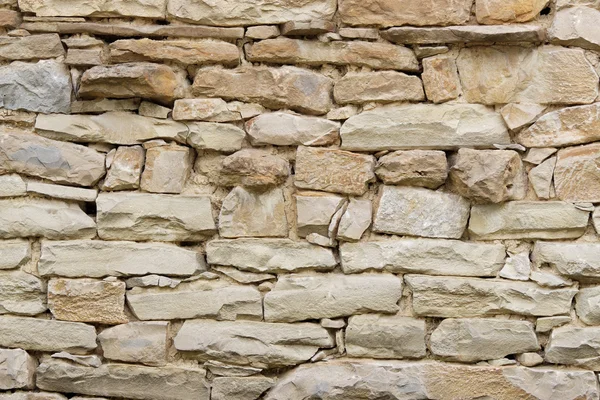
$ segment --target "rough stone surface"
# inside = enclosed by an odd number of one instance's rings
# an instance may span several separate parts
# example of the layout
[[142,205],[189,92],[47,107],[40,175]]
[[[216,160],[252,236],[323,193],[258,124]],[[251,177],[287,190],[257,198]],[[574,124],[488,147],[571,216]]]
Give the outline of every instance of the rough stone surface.
[[71,0],[52,0],[41,2],[33,0],[19,0],[19,6],[23,11],[32,12],[41,17],[68,16],[118,17],[135,17],[158,18],[164,18],[165,0],[137,0],[124,3],[105,0],[96,1],[92,3],[84,2],[83,3]]
[[[521,25],[515,24],[513,25],[483,26],[479,25],[436,27],[394,27],[381,32],[383,38],[392,42],[400,44],[438,45],[444,43],[448,44],[457,43],[484,43],[488,44],[499,43],[521,43],[525,42],[540,43],[545,41],[546,37],[546,33],[545,28],[534,25]],[[418,56],[426,57],[448,52],[448,48],[436,46],[420,53],[415,49]]]
[[256,117],[247,122],[245,126],[252,144],[257,146],[266,145],[291,146],[295,145],[314,146],[328,145],[332,144],[338,140],[340,125],[339,123],[320,118],[303,116],[294,114],[279,112],[262,114]]
[[330,195],[296,195],[297,225],[297,232],[300,237],[305,237],[311,233],[317,233],[323,236],[328,236],[329,226],[333,216],[343,204],[343,198],[338,196]]
[[102,189],[108,191],[114,191],[131,189],[135,189],[139,188],[141,176],[145,158],[145,152],[141,146],[119,146],[112,156],[112,161],[107,171],[106,177],[102,185]]
[[29,181],[27,184],[27,192],[45,196],[46,197],[69,200],[88,202],[94,202],[97,197],[97,189],[92,189],[82,188],[51,184],[40,182]]
[[546,347],[545,360],[550,363],[559,364],[573,365],[589,369],[598,369],[599,358],[598,358],[600,334],[600,328],[596,327],[583,327],[566,326],[555,328],[551,333],[549,342]]
[[5,241],[0,241],[0,270],[13,269],[21,266],[28,262],[31,258],[31,250],[29,242],[24,240],[9,240]]
[[498,24],[520,22],[526,22],[535,18],[549,2],[548,0],[476,0],[476,17],[478,22],[484,24]]
[[422,77],[425,90],[428,99],[435,103],[442,103],[457,98],[461,93],[461,85],[457,70],[456,63],[453,58],[441,56],[436,56],[423,59],[423,72]]
[[23,389],[33,389],[35,381],[35,369],[37,365],[37,361],[25,351],[21,349],[0,349],[0,390]]
[[9,60],[27,60],[59,57],[64,56],[64,51],[59,36],[55,34],[44,34],[42,35],[36,35],[20,37],[4,37],[0,38],[0,59]]
[[553,178],[557,159],[556,157],[552,157],[531,169],[528,175],[530,183],[533,187],[536,194],[540,199],[548,199],[555,196],[555,185],[553,185]]
[[188,123],[189,133],[186,139],[188,144],[194,148],[200,150],[213,150],[225,152],[233,152],[242,148],[242,142],[245,137],[245,132],[241,129],[233,125],[208,122],[196,122],[194,123]]
[[206,98],[204,99],[180,99],[175,101],[173,111],[173,120],[195,120],[217,122],[224,122],[242,120],[241,114],[230,110],[228,103],[221,99],[215,98]]
[[512,103],[505,106],[501,109],[502,116],[509,129],[513,130],[513,131],[526,126],[537,120],[538,118],[546,108],[545,106],[537,104],[517,103]]
[[46,290],[45,283],[37,277],[28,273],[18,270],[13,271],[0,271],[0,314],[35,315],[46,311]]
[[375,172],[378,178],[388,185],[419,186],[432,189],[436,189],[444,183],[448,175],[448,167],[445,153],[441,151],[425,150],[411,150],[409,151],[396,151],[379,158]]
[[596,243],[574,243],[552,242],[537,241],[532,252],[532,261],[537,265],[542,265],[547,264],[557,269],[560,274],[569,278],[577,280],[600,280],[600,245]]
[[6,175],[0,175],[0,197],[17,197],[26,195],[27,191],[27,185],[23,178],[16,174],[8,174]]
[[554,18],[553,23],[548,32],[549,39],[553,43],[568,46],[576,46],[587,49],[596,50],[600,50],[600,33],[595,23],[600,17],[600,7],[596,9],[589,7],[575,7],[558,11]]
[[600,157],[600,144],[590,144],[587,145],[562,149],[557,153],[556,165],[554,169],[554,185],[557,197],[561,200],[572,202],[600,202],[600,173],[597,167]]
[[191,171],[194,155],[193,151],[187,147],[174,144],[169,144],[162,146],[158,146],[147,149],[145,159],[144,170],[141,177],[140,186],[142,190],[155,193],[180,193],[183,189],[186,181]]
[[411,76],[400,72],[388,71],[375,72],[348,73],[335,82],[333,93],[336,103],[341,104],[359,104],[369,102],[373,102],[386,103],[400,101],[409,101],[416,102],[424,100],[423,84],[419,78],[415,76]]
[[211,399],[216,400],[256,400],[260,398],[262,394],[275,384],[275,379],[263,376],[252,376],[250,377],[218,377],[212,381]]
[[162,366],[166,364],[167,344],[167,336],[168,322],[132,322],[120,325],[103,330],[98,336],[99,342],[103,350],[103,356],[108,359],[129,362],[140,363],[152,366]]
[[590,287],[581,289],[575,298],[575,307],[578,317],[585,323],[589,325],[596,325],[600,324],[600,290],[598,286]]
[[220,178],[220,183],[225,186],[234,186],[239,185],[251,188],[265,189],[270,186],[278,186],[285,182],[290,173],[290,170],[288,161],[279,156],[270,154],[269,152],[258,149],[243,149],[227,157],[223,160]]
[[340,219],[336,238],[345,241],[358,241],[371,224],[372,220],[372,203],[368,200],[363,200],[351,199]]

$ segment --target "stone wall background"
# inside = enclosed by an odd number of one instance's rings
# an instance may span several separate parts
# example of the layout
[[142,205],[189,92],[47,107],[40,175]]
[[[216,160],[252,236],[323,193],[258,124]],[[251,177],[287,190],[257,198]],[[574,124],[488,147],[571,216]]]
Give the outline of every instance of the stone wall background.
[[21,0],[0,0],[0,348],[0,400],[81,400],[83,396],[141,399],[247,400],[346,399],[522,399],[575,400],[600,398],[596,371],[600,371],[600,210],[600,101],[600,2],[590,0]]

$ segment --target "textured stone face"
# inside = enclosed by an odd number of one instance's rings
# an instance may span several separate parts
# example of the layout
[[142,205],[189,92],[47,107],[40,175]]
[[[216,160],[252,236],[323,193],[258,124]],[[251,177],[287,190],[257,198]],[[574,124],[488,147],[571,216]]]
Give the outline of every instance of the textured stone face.
[[533,187],[536,194],[540,199],[548,199],[555,196],[555,186],[552,181],[555,170],[557,159],[556,157],[552,157],[531,169],[528,175],[529,181]]
[[556,194],[559,199],[572,202],[596,202],[600,201],[600,173],[597,166],[600,161],[600,144],[591,144],[583,146],[574,147],[563,149],[558,152],[554,174],[554,185],[556,190]]
[[211,391],[211,398],[214,400],[255,400],[260,398],[262,394],[275,384],[275,380],[264,376],[253,376],[249,377],[218,377],[213,380]]
[[256,117],[247,122],[245,126],[252,144],[257,146],[264,145],[293,146],[293,145],[316,146],[332,144],[338,140],[339,134],[340,124],[326,119],[298,115],[280,112],[262,114]]
[[545,359],[549,363],[572,365],[595,370],[599,368],[598,354],[600,343],[600,329],[597,327],[584,327],[565,326],[563,327],[555,328],[552,332],[549,343],[546,348]]
[[162,366],[166,363],[167,341],[167,336],[168,322],[132,322],[120,325],[103,330],[98,336],[99,342],[103,350],[103,357],[113,360],[138,363],[154,366]]
[[363,234],[369,227],[372,221],[372,203],[368,200],[361,200],[351,199],[341,217],[338,228],[337,239],[345,241],[359,241]]
[[437,56],[423,59],[423,71],[422,78],[427,98],[435,103],[440,103],[457,98],[462,93],[460,80],[458,74],[455,60],[449,57]]
[[478,23],[487,24],[498,24],[530,21],[536,17],[548,3],[548,0],[476,0],[476,15]]
[[145,158],[145,152],[141,146],[119,146],[112,156],[112,161],[107,171],[106,177],[102,185],[102,189],[108,191],[115,191],[120,190],[135,189],[139,188],[141,176]]
[[0,349],[0,390],[23,389],[33,389],[35,380],[34,375],[37,361],[25,351],[21,349]]
[[589,325],[598,325],[600,322],[600,290],[598,286],[581,289],[575,298],[576,312],[579,318],[585,323]]
[[535,245],[532,254],[532,261],[539,265],[548,264],[558,270],[560,274],[576,280],[591,280],[593,281],[600,280],[600,245],[593,243],[576,243],[548,242],[538,241]]
[[330,224],[334,215],[343,204],[343,198],[338,196],[328,195],[296,195],[296,201],[297,219],[296,224],[297,228],[297,232],[300,237],[305,237],[311,233],[317,233],[323,236],[328,236]]
[[196,122],[194,123],[188,123],[189,133],[186,140],[189,145],[198,150],[213,150],[225,152],[232,152],[241,149],[243,139],[245,138],[245,133],[242,129],[230,124],[223,124],[208,122]]
[[553,23],[548,32],[549,39],[553,43],[568,46],[576,46],[587,49],[596,50],[600,50],[600,34],[595,23],[600,17],[600,8],[595,9],[588,7],[574,7],[557,12],[554,18]]
[[47,34],[43,35],[39,35],[19,37],[4,37],[0,38],[0,59],[13,60],[26,60],[48,58],[52,58],[64,56],[64,51],[59,36],[55,34]]
[[105,17],[117,17],[121,16],[128,17],[164,18],[165,12],[166,0],[137,0],[125,2],[115,2],[108,0],[102,0],[91,2],[82,2],[70,0],[53,0],[41,2],[33,0],[19,0],[19,6],[23,11],[32,12],[39,16],[82,16]]
[[441,151],[417,150],[409,151],[398,151],[385,155],[378,160],[378,164],[375,172],[378,178],[388,185],[418,186],[435,189],[444,183],[448,175],[448,167],[445,153]]
[[278,186],[285,182],[290,173],[289,162],[283,158],[258,149],[243,149],[227,157],[223,161],[220,179],[220,183],[226,186],[234,186],[239,185],[251,188],[265,189],[270,186]]
[[0,270],[11,269],[19,267],[28,262],[31,258],[31,251],[29,242],[22,240],[11,240],[7,241],[0,241]]
[[187,147],[173,144],[162,146],[158,146],[150,148],[146,151],[144,170],[141,177],[140,187],[147,192],[162,193],[180,193],[183,189],[186,181],[191,171],[194,157],[193,151]]
[[8,314],[35,315],[46,311],[46,290],[44,282],[35,276],[18,270],[14,271],[0,271],[0,314]]
[[[425,27],[421,28],[411,27],[394,27],[380,32],[383,38],[392,42],[400,44],[411,44],[432,45],[444,43],[515,43],[532,42],[536,43],[545,41],[545,29],[539,26],[531,25],[521,25],[515,24],[513,25],[485,26],[479,25],[439,27]],[[431,52],[423,52],[423,57],[433,56],[447,51],[433,51]]]
[[18,197],[26,195],[27,191],[27,185],[21,176],[14,174],[9,174],[5,175],[0,175],[0,197]]

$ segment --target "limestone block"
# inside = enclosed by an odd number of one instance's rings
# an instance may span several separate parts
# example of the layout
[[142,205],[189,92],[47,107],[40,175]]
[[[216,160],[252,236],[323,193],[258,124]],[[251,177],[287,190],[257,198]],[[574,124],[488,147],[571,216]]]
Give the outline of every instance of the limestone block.
[[270,186],[278,186],[284,183],[290,174],[290,169],[288,161],[281,157],[259,149],[243,149],[223,159],[222,166],[218,179],[220,184],[224,186],[235,186],[239,185],[251,188],[265,189]]
[[136,17],[160,19],[165,18],[165,12],[166,0],[138,0],[123,2],[115,2],[108,0],[102,0],[91,2],[81,2],[74,0],[44,0],[44,2],[40,2],[33,0],[19,0],[19,6],[22,11],[35,13],[36,16],[45,17],[89,16],[94,17]]
[[423,69],[422,78],[427,98],[435,103],[440,103],[455,99],[462,93],[460,80],[458,74],[456,63],[453,58],[441,56],[423,58]]
[[27,184],[27,193],[33,193],[47,197],[59,199],[88,202],[95,202],[98,193],[97,189],[92,189],[73,187],[68,186],[44,183],[43,182],[29,181]]
[[0,175],[0,197],[17,197],[26,195],[27,191],[27,184],[20,175],[14,174],[7,174],[5,175]]
[[600,244],[594,243],[576,243],[554,242],[537,241],[532,252],[532,260],[537,266],[547,264],[556,269],[560,274],[572,279],[586,281],[593,281],[600,280]]
[[145,158],[145,152],[141,146],[119,146],[116,150],[112,157],[112,161],[107,171],[106,177],[102,185],[102,190],[107,191],[114,191],[131,189],[135,189],[139,188],[141,176]]
[[21,349],[0,349],[0,390],[23,389],[33,389],[35,385],[35,369],[37,366],[37,362],[35,358],[31,356],[25,351]]
[[546,31],[544,27],[535,25],[503,25],[491,26],[479,25],[436,27],[394,27],[380,32],[384,39],[399,44],[439,45],[427,49],[421,48],[421,52],[415,49],[418,57],[422,58],[448,52],[448,48],[444,46],[440,47],[439,44],[468,43],[521,43],[526,42],[541,43],[546,40]]
[[0,271],[0,314],[36,315],[46,311],[46,287],[45,282],[35,276],[19,270],[13,271]]
[[600,288],[597,286],[580,289],[575,298],[575,306],[578,317],[585,323],[589,325],[600,325]]
[[[509,128],[514,131],[529,125],[537,120],[546,108],[545,106],[537,104],[519,103],[509,103],[501,109],[501,114],[505,122]],[[521,131],[517,137],[522,137],[524,131]]]
[[543,199],[548,199],[555,196],[555,184],[553,184],[553,178],[557,159],[556,157],[552,157],[531,169],[528,175],[531,184],[538,198]]
[[181,193],[192,169],[194,154],[190,148],[173,144],[153,147],[146,150],[146,154],[144,168],[141,178],[140,186],[142,190],[155,193]]
[[329,145],[339,141],[339,134],[340,124],[323,118],[312,117],[280,112],[273,112],[260,115],[248,121],[245,126],[251,143],[256,146],[266,145],[289,146],[295,146],[299,145],[310,146]]
[[28,262],[31,258],[31,248],[29,242],[24,240],[9,240],[5,241],[0,241],[0,270],[11,269],[22,266]]
[[217,377],[212,381],[211,399],[216,400],[256,400],[260,398],[262,394],[268,390],[277,381],[274,379],[260,375],[247,377]]
[[448,166],[446,158],[446,154],[442,151],[426,150],[409,150],[405,151],[396,151],[379,158],[375,172],[378,178],[388,185],[395,185],[418,186],[435,189],[444,183],[448,174]]
[[98,335],[98,339],[103,352],[103,356],[108,359],[113,360],[137,363],[153,366],[162,366],[166,364],[168,322],[155,321],[151,322],[132,322],[105,329]]
[[556,328],[552,331],[548,345],[546,346],[545,357],[546,362],[557,364],[562,364],[578,366],[583,368],[597,370],[600,362],[598,356],[600,344],[600,327],[586,327],[564,326]]
[[311,233],[316,233],[327,237],[330,223],[334,214],[342,205],[344,200],[342,197],[331,195],[303,195],[297,194],[295,197],[296,201],[297,223],[297,232],[300,237],[305,237]]
[[550,2],[547,0],[476,0],[476,9],[475,7],[477,21],[482,24],[497,24],[521,22],[526,22],[535,19],[542,10]]
[[0,40],[0,59],[7,60],[29,60],[49,58],[54,58],[64,56],[65,52],[59,37],[57,34],[42,34],[20,37],[2,37]]
[[230,105],[222,99],[216,98],[201,98],[199,99],[180,99],[175,101],[173,111],[173,120],[195,120],[215,122],[224,122],[237,121],[243,119],[240,113],[232,110]]
[[406,101],[418,102],[425,99],[423,88],[423,84],[419,78],[415,76],[411,76],[400,72],[390,71],[383,71],[379,72],[349,72],[340,79],[335,82],[333,94],[337,104],[359,104],[369,102],[377,102],[384,103]]
[[338,228],[337,235],[337,240],[350,241],[358,241],[371,224],[372,220],[372,203],[368,200],[359,200],[352,198],[349,202],[341,217]]
[[213,150],[225,152],[232,152],[241,149],[243,141],[245,137],[245,132],[241,129],[231,124],[224,124],[209,122],[195,122],[186,124],[189,129],[189,133],[186,140],[188,145],[198,150]]
[[589,7],[574,7],[558,11],[554,17],[552,25],[547,32],[551,43],[559,44],[567,46],[575,46],[587,49],[596,50],[600,50],[600,35],[596,23],[600,17],[600,9],[596,9]]
[[562,200],[572,202],[600,202],[600,171],[596,168],[600,158],[600,143],[594,143],[587,145],[562,149],[557,153],[556,165],[554,169],[554,185],[557,197]]

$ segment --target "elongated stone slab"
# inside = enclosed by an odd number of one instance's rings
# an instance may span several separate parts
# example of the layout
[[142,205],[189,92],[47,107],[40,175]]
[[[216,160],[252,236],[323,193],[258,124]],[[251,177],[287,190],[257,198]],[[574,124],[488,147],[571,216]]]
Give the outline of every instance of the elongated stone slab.
[[97,0],[93,2],[82,2],[71,0],[44,0],[42,3],[34,0],[19,0],[19,6],[22,11],[35,13],[38,16],[50,16],[65,17],[69,16],[116,17],[137,17],[161,19],[165,17],[166,0],[138,0],[123,2],[115,2],[108,0]]
[[600,368],[600,359],[599,355],[600,349],[600,327],[587,327],[563,326],[553,330],[545,352],[545,360],[550,363],[572,365],[584,368],[596,370]]
[[329,145],[337,141],[339,136],[340,123],[321,118],[311,117],[281,112],[270,113],[262,114],[248,121],[245,126],[252,144],[256,146],[265,145],[292,146],[302,145],[307,146]]
[[47,197],[59,199],[88,202],[93,202],[97,199],[98,189],[92,189],[75,187],[31,181],[27,181],[27,192],[39,194]]
[[533,25],[509,25],[487,26],[469,25],[471,26],[427,27],[422,28],[410,27],[394,27],[381,32],[382,37],[394,43],[403,44],[432,44],[482,42],[494,43],[543,42],[545,38],[545,28]]
[[29,242],[24,240],[9,240],[5,241],[0,241],[0,270],[11,269],[19,267],[28,262],[31,258],[31,247]]
[[19,37],[2,37],[0,40],[0,59],[13,60],[28,60],[35,59],[54,58],[64,56],[65,52],[59,36],[55,34],[44,34],[40,35],[35,35]]
[[418,77],[394,71],[376,71],[374,72],[348,73],[335,82],[333,95],[337,104],[359,104],[369,102],[379,102],[384,103],[406,101],[416,102],[425,100],[422,80]]
[[355,273],[369,270],[386,271],[393,273],[419,273],[433,275],[495,277],[504,265],[505,257],[505,247],[501,244],[472,243],[455,240],[425,239],[406,239],[375,242],[344,243],[340,247],[342,270],[346,273]]
[[557,269],[560,274],[573,279],[587,281],[585,280],[600,281],[600,244],[596,243],[579,243],[549,242],[537,241],[532,252],[531,258],[534,263],[538,265],[548,264]]
[[45,283],[37,277],[28,273],[18,270],[14,271],[0,271],[0,314],[36,315],[46,311],[46,290]]

